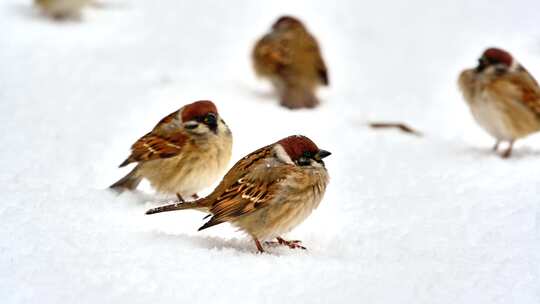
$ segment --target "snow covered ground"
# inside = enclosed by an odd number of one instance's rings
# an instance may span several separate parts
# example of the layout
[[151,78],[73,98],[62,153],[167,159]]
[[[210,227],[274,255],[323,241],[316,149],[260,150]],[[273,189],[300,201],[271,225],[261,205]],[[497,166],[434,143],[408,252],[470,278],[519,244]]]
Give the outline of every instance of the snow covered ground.
[[[509,49],[536,77],[540,78],[539,1],[428,1],[250,1],[102,0],[103,7],[86,9],[82,22],[53,23],[38,16],[27,0],[2,0],[0,4],[0,196],[0,297],[2,303],[477,303],[540,303],[540,135],[518,142],[513,158],[504,161],[489,151],[493,141],[475,125],[455,85],[460,69],[472,66],[485,47],[498,46]],[[320,208],[288,237],[303,240],[308,252],[278,248],[257,256],[252,241],[225,224],[197,233],[203,214],[189,211],[150,216],[142,214],[157,199],[147,187],[140,192],[115,195],[105,188],[127,171],[116,167],[127,155],[131,143],[153,127],[160,118],[185,104],[198,99],[214,99],[235,136],[233,160],[289,134],[303,133],[334,154],[326,161],[332,180]],[[324,104],[316,110],[291,112],[277,106],[267,84],[254,78],[248,55],[254,42],[283,12],[299,16],[319,39],[329,68],[331,88],[320,91]],[[364,126],[368,120],[402,120],[426,133],[421,139],[393,131],[374,131]]]

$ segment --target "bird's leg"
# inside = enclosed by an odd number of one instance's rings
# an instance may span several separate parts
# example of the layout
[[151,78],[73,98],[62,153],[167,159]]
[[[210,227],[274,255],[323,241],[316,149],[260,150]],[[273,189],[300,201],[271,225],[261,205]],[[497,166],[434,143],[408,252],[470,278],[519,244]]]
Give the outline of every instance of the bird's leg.
[[496,152],[498,150],[500,142],[498,139],[495,144],[492,149],[492,150]]
[[508,147],[503,153],[501,156],[503,157],[501,158],[509,158],[511,154],[514,142],[513,139],[511,142],[510,140]]
[[180,194],[181,193],[176,193],[177,199],[178,197],[179,202],[184,203],[185,203],[185,200],[183,198]]
[[253,237],[253,239],[255,243],[258,250],[258,253],[263,253],[265,252],[260,242],[257,238]]

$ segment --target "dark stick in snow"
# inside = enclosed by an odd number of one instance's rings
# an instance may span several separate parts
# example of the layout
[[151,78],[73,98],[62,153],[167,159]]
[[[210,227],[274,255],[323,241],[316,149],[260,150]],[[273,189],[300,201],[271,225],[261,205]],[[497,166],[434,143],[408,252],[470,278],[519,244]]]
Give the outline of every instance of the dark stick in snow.
[[369,125],[370,127],[375,129],[392,128],[396,128],[402,131],[403,132],[411,134],[418,136],[422,136],[422,133],[410,127],[403,123],[389,122],[370,122]]

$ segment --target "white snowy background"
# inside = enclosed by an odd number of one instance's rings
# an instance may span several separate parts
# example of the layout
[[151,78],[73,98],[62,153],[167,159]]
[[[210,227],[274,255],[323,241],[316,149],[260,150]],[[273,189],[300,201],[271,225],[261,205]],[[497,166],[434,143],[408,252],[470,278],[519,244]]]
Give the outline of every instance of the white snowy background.
[[[54,23],[37,15],[29,0],[1,0],[0,7],[0,293],[0,303],[525,303],[540,304],[540,135],[517,142],[512,159],[503,160],[489,151],[494,142],[475,124],[455,85],[459,70],[473,66],[486,46],[506,47],[535,76],[540,79],[540,1],[457,0],[453,1],[254,1],[100,0],[102,6],[85,9],[81,22]],[[143,213],[160,199],[146,185],[141,191],[117,195],[105,188],[128,171],[116,167],[128,154],[130,145],[154,126],[159,119],[187,103],[201,99],[213,99],[234,133],[233,161],[260,147],[291,134],[303,133],[334,154],[326,162],[332,179],[320,209],[286,237],[303,240],[309,251],[272,248],[267,254],[257,255],[252,241],[226,224],[197,233],[204,214],[192,211],[147,216]],[[268,84],[254,77],[249,56],[254,42],[283,13],[299,16],[319,40],[329,69],[331,86],[319,92],[324,102],[317,110],[289,111],[278,106]],[[420,138],[393,131],[375,131],[365,127],[368,120],[403,120],[426,135]]]

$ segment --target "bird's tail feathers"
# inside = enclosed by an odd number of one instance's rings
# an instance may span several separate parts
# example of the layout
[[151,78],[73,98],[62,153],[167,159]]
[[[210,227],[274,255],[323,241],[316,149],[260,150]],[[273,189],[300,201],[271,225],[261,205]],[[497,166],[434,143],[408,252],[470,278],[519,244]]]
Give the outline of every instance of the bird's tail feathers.
[[131,170],[128,174],[110,186],[109,188],[114,189],[119,191],[126,190],[132,190],[136,188],[138,186],[142,179],[142,177],[137,174],[138,166],[137,166]]
[[319,103],[319,101],[315,95],[313,89],[294,86],[292,87],[286,87],[283,92],[281,99],[281,104],[286,107],[291,109],[308,108],[312,108],[316,107]]
[[164,212],[183,210],[190,209],[203,209],[203,208],[200,204],[200,200],[195,200],[197,201],[189,202],[179,202],[154,208],[147,210],[145,214],[149,215],[152,214]]

